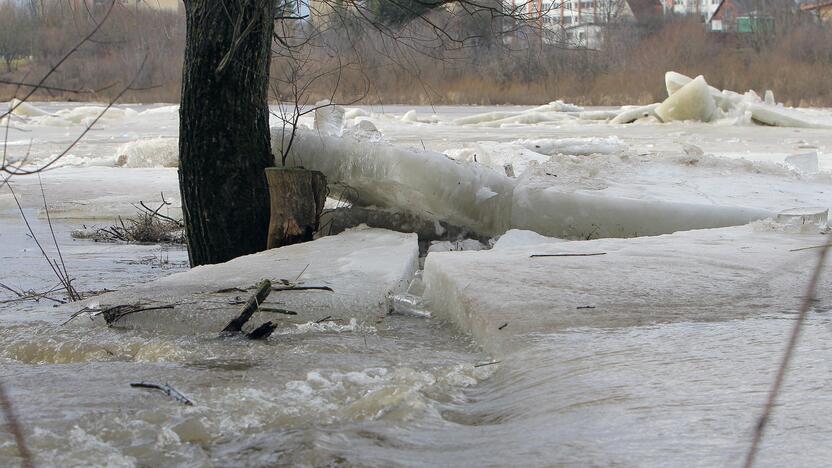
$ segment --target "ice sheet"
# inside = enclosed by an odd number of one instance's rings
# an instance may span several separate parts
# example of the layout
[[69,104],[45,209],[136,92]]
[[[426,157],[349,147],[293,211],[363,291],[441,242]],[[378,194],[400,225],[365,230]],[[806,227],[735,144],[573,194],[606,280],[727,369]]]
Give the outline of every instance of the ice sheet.
[[[251,288],[264,278],[280,286],[280,279],[306,286],[328,286],[334,291],[273,291],[263,305],[297,312],[288,324],[315,321],[328,317],[340,320],[357,319],[360,323],[388,314],[390,294],[405,290],[418,267],[418,245],[416,235],[362,227],[333,236],[237,258],[226,263],[199,267],[146,284],[89,299],[80,305],[74,303],[73,310],[80,310],[84,305],[96,304],[102,308],[120,304],[175,305],[174,309],[142,312],[125,317],[117,322],[118,327],[155,330],[175,334],[194,334],[218,332],[239,313],[242,303],[254,294],[253,290],[242,292],[232,288]],[[254,315],[250,323],[254,326],[269,320],[280,321],[288,316],[262,312]],[[71,322],[80,325],[91,323],[85,318],[78,318]]]
[[[484,349],[499,358],[529,344],[535,335],[585,327],[599,328],[622,327],[672,322],[729,320],[766,314],[785,316],[796,309],[817,257],[817,250],[789,250],[821,245],[828,240],[824,236],[791,232],[772,222],[760,222],[750,226],[689,232],[653,237],[544,244],[478,252],[431,253],[426,259],[424,277],[426,298],[434,314],[448,319],[473,336]],[[826,274],[818,288],[820,304],[826,307],[831,299],[832,275]],[[590,256],[530,257],[534,254],[594,254]]]

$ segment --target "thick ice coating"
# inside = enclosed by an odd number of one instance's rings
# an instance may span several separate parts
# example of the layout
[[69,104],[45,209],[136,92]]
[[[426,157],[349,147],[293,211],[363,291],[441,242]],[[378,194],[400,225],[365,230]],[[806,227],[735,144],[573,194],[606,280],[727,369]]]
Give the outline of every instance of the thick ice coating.
[[[221,264],[200,267],[132,288],[99,296],[91,300],[102,308],[123,304],[144,304],[148,307],[174,305],[173,309],[140,312],[124,317],[115,324],[119,327],[154,330],[176,334],[220,332],[225,324],[238,314],[241,306],[237,297],[244,301],[255,292],[249,289],[262,279],[269,279],[279,287],[282,279],[305,286],[327,286],[333,291],[320,290],[272,292],[263,306],[295,311],[299,315],[291,317],[292,322],[301,323],[319,320],[328,316],[348,320],[352,318],[362,321],[385,315],[389,309],[389,296],[405,290],[418,267],[418,244],[416,235],[359,227],[338,235],[246,256]],[[288,316],[261,312],[252,317],[252,324],[284,319]],[[89,323],[89,320],[76,319],[73,323]],[[73,311],[83,306],[73,305]]]
[[[365,141],[346,134],[342,139],[298,128],[291,150],[288,164],[321,171],[327,176],[332,197],[343,197],[360,206],[392,207],[430,219],[446,221],[452,224],[472,228],[485,235],[495,235],[504,232],[508,227],[510,197],[514,186],[513,182],[503,174],[481,165],[454,160],[441,153],[404,148],[382,141]],[[273,154],[281,154],[282,141],[288,141],[281,128],[272,128]]]
[[[776,223],[760,222],[750,226],[688,232],[655,237],[536,244],[513,248],[476,252],[430,253],[424,265],[425,296],[433,312],[457,324],[461,329],[471,333],[478,343],[498,358],[529,345],[536,335],[583,327],[625,327],[666,322],[728,320],[764,314],[783,314],[795,309],[817,257],[817,251],[793,249],[824,244],[826,236],[782,232]],[[832,276],[826,275],[817,291],[830,291]],[[535,258],[531,255],[561,255]]]
[[[478,234],[491,236],[501,234],[511,228],[525,229],[556,237],[625,237],[662,234],[684,230],[738,225],[771,216],[769,211],[731,207],[633,199],[575,192],[528,178],[514,179],[483,165],[452,160],[443,154],[399,147],[382,141],[362,141],[349,136],[338,138],[298,128],[288,163],[324,172],[334,196],[342,196],[355,204],[400,210],[430,219],[468,228]],[[273,154],[281,154],[281,141],[288,141],[281,128],[274,128],[272,138]]]

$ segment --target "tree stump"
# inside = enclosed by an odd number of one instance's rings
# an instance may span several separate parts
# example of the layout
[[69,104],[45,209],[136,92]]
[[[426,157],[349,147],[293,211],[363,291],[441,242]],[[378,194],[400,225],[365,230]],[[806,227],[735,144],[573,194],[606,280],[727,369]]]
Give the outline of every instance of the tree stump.
[[270,249],[313,240],[314,233],[319,229],[320,220],[327,194],[327,184],[325,175],[320,172],[297,168],[286,168],[270,167],[265,170],[270,194],[271,215],[269,227],[267,248]]

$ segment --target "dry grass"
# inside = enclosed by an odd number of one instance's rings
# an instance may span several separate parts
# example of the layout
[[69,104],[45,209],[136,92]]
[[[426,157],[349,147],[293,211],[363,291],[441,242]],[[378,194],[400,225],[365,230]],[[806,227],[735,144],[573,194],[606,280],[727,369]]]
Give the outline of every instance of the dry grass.
[[[320,38],[318,50],[305,55],[307,62],[316,64],[314,71],[298,70],[317,78],[304,80],[308,102],[335,97],[338,102],[429,104],[537,104],[559,98],[582,105],[614,105],[656,102],[665,97],[663,73],[671,69],[690,75],[703,74],[713,86],[739,91],[772,89],[777,99],[790,105],[832,106],[832,88],[826,84],[832,64],[832,28],[789,17],[777,23],[784,26],[768,37],[725,36],[706,33],[703,25],[693,21],[678,21],[610,29],[602,51],[527,48],[511,51],[497,43],[420,54],[408,45],[394,42],[365,27],[351,29],[349,40],[339,35],[338,27]],[[107,86],[124,81],[134,73],[145,54],[150,57],[136,85],[143,90],[127,93],[126,102],[178,102],[184,39],[184,18],[169,12],[116,11],[99,41],[88,45],[68,62],[48,84],[60,87],[99,90],[85,95],[39,92],[37,99],[69,99],[104,100],[119,89]],[[37,78],[72,39],[84,33],[84,18],[55,14],[37,28],[39,40],[31,61],[1,78]],[[276,82],[286,76],[286,58],[275,58],[272,74]],[[287,83],[274,83],[274,98],[278,100],[292,94],[281,88]],[[336,69],[339,64],[349,64],[340,72],[318,77],[322,70]],[[0,100],[10,97],[15,89],[0,86]]]

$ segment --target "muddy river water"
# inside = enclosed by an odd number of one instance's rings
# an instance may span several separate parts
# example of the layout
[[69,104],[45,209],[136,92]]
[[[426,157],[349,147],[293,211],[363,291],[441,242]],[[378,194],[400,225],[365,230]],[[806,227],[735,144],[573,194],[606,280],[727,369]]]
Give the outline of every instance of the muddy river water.
[[[49,301],[14,301],[15,294],[3,289],[0,298],[0,374],[38,466],[483,466],[739,466],[794,318],[792,311],[740,320],[663,324],[624,328],[580,328],[529,337],[529,346],[496,362],[462,330],[440,319],[391,315],[369,324],[347,321],[284,325],[265,343],[220,338],[215,334],[173,336],[143,331],[61,326],[68,316]],[[140,137],[176,136],[175,113],[126,123],[106,122],[74,151],[75,164],[43,175],[47,196],[55,202],[53,226],[68,269],[79,291],[115,290],[187,269],[187,252],[178,246],[114,244],[72,239],[69,232],[84,225],[104,224],[160,191],[176,201],[176,169],[113,169],[116,147]],[[832,316],[821,307],[811,314],[758,460],[761,466],[828,466],[832,450]],[[47,291],[57,282],[9,198],[5,187],[0,204],[0,282],[18,290]],[[35,182],[13,180],[35,234],[52,257],[55,253]],[[745,138],[762,161],[790,151],[783,133],[756,139],[751,129],[720,129],[723,146],[732,138]],[[37,139],[36,149],[47,155],[71,139],[73,128],[51,126],[12,135],[14,141]],[[452,130],[439,132],[389,123],[390,138],[440,148]],[[185,406],[156,391],[131,388],[130,382],[168,383],[194,402]],[[20,463],[11,433],[3,427],[0,431],[0,467]],[[674,127],[653,143],[668,146],[706,130]],[[821,146],[829,143],[824,135],[788,135]],[[462,128],[459,139],[488,139]],[[558,132],[603,134],[595,127]],[[648,141],[642,128],[631,143]],[[475,112],[469,109],[447,109],[453,115]],[[528,132],[543,134],[545,130],[533,126]]]

